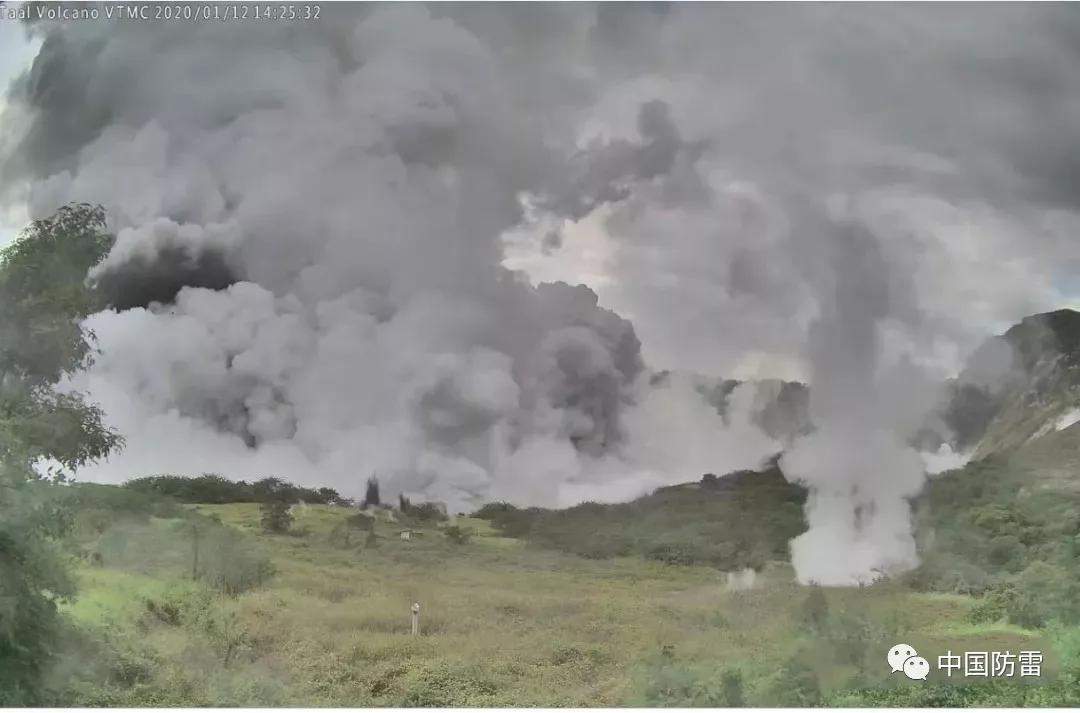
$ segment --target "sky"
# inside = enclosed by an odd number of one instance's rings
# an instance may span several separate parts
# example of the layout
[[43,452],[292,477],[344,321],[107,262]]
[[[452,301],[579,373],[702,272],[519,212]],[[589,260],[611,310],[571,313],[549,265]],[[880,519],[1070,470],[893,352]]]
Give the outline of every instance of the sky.
[[[11,85],[0,120],[0,215],[45,215],[71,200],[102,203],[118,238],[111,254],[90,274],[118,308],[89,318],[102,352],[94,367],[66,385],[94,398],[128,439],[128,450],[79,474],[112,483],[145,472],[223,471],[235,478],[282,471],[291,480],[358,491],[372,471],[384,474],[389,488],[461,503],[498,498],[536,505],[628,498],[651,487],[755,465],[785,447],[753,426],[765,390],[735,390],[723,415],[700,397],[719,379],[780,377],[807,381],[816,432],[785,449],[785,475],[810,487],[809,532],[792,547],[805,580],[852,583],[915,560],[907,503],[926,475],[909,438],[934,413],[942,384],[986,338],[1029,314],[1075,304],[1080,258],[1080,9],[1069,4],[453,4],[327,5],[320,21],[264,24],[79,22],[37,25],[41,46],[26,81]],[[23,47],[3,62],[9,77],[26,66]]]

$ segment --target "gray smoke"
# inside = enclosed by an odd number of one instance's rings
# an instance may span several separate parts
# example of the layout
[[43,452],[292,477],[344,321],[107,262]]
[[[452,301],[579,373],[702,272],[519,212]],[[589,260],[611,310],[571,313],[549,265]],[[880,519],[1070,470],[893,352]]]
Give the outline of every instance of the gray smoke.
[[985,336],[1028,314],[1075,300],[1080,219],[1074,146],[1080,139],[1080,17],[1072,6],[572,5],[326,6],[321,22],[266,24],[73,23],[35,26],[44,43],[33,67],[11,90],[4,115],[19,131],[0,145],[4,200],[40,215],[69,200],[102,201],[120,235],[115,251],[94,275],[121,309],[89,319],[104,349],[96,367],[79,379],[129,437],[129,452],[85,476],[116,479],[155,470],[220,470],[236,478],[272,474],[355,489],[375,469],[404,489],[459,501],[496,496],[544,504],[628,497],[647,487],[754,464],[779,447],[753,424],[754,392],[739,386],[723,418],[700,397],[701,382],[683,373],[650,387],[649,367],[734,377],[807,378],[815,432],[797,441],[782,460],[787,476],[808,484],[810,531],[792,545],[799,576],[824,583],[854,583],[915,563],[906,500],[921,487],[924,465],[908,444],[938,400],[938,385]]
[[[200,26],[183,39],[168,24],[117,27],[91,23],[46,27],[42,52],[15,99],[35,119],[5,161],[5,174],[23,178],[32,212],[43,213],[74,199],[103,202],[118,233],[114,250],[90,275],[116,308],[86,320],[103,350],[93,369],[71,382],[100,402],[131,444],[123,454],[79,476],[114,480],[149,472],[221,471],[232,477],[280,476],[357,493],[372,471],[380,474],[386,488],[446,499],[456,508],[486,497],[552,505],[636,496],[650,487],[696,477],[706,469],[753,466],[775,448],[766,436],[715,438],[725,422],[687,387],[650,388],[632,324],[599,305],[594,291],[561,283],[534,286],[502,267],[500,235],[521,221],[523,192],[549,193],[567,171],[597,189],[596,203],[617,200],[616,183],[653,178],[668,169],[679,144],[662,103],[640,107],[643,145],[605,146],[595,158],[548,146],[542,125],[522,107],[513,76],[485,42],[457,24],[416,6],[347,11],[338,22],[243,31]],[[568,215],[582,214],[576,204],[556,207]],[[678,433],[659,423],[683,423]]]

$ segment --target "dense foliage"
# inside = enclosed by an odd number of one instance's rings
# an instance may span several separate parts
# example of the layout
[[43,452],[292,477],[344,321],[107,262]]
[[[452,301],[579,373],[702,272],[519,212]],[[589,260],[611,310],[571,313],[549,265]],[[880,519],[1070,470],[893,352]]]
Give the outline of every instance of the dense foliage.
[[0,374],[15,377],[28,388],[49,387],[67,373],[84,365],[92,350],[92,341],[79,326],[78,320],[104,307],[104,301],[85,281],[88,270],[106,255],[114,240],[106,228],[104,210],[99,207],[79,204],[62,207],[54,216],[34,221],[0,255],[0,362]]
[[918,589],[971,594],[982,597],[970,616],[974,622],[1005,621],[1025,627],[1040,627],[1055,621],[1067,624],[1080,623],[1080,495],[1070,490],[1033,486],[1022,461],[996,455],[932,481],[918,503],[917,518],[923,563],[907,580]]
[[430,522],[438,522],[447,520],[448,516],[444,505],[436,502],[426,502],[414,503],[404,495],[399,495],[399,511],[407,520],[419,523]]
[[293,519],[287,502],[280,500],[271,500],[263,502],[260,506],[260,523],[265,532],[278,534],[287,533],[292,525]]
[[311,504],[348,504],[347,500],[341,497],[336,490],[326,487],[314,489],[294,485],[273,477],[249,483],[245,481],[232,481],[216,474],[204,474],[198,477],[188,477],[176,475],[160,475],[138,478],[127,482],[124,487],[131,490],[172,497],[181,502],[217,504],[241,502],[261,502],[272,499],[294,503],[300,501]]
[[377,477],[373,476],[367,480],[365,494],[361,505],[362,509],[371,506],[376,506],[380,505],[380,498],[379,483]]
[[84,281],[87,271],[105,255],[112,243],[101,208],[75,204],[61,209],[55,216],[35,221],[0,253],[0,705],[26,705],[46,701],[49,693],[40,678],[50,661],[61,626],[56,602],[72,595],[74,589],[57,544],[70,525],[70,513],[34,468],[44,462],[54,476],[107,455],[122,443],[121,438],[104,425],[101,411],[76,393],[53,390],[63,376],[87,365],[92,351],[92,336],[83,332],[78,321],[102,306],[99,297]]

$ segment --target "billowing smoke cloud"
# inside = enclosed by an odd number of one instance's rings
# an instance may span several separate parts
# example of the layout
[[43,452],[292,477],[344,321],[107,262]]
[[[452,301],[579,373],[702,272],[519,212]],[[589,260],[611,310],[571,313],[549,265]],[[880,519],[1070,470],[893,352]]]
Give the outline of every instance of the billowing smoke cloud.
[[98,287],[110,306],[119,310],[172,302],[183,287],[203,287],[218,291],[232,284],[238,279],[227,258],[232,248],[238,244],[241,234],[238,226],[211,224],[205,227],[191,224],[178,225],[165,217],[137,227],[121,230],[111,252],[103,262],[93,268],[87,278]]
[[[455,507],[493,497],[546,505],[634,497],[651,487],[696,477],[706,470],[752,467],[778,447],[748,422],[725,432],[725,421],[680,379],[659,388],[650,385],[632,325],[599,305],[591,289],[559,283],[533,286],[503,268],[500,235],[521,221],[521,193],[551,194],[565,172],[583,171],[597,205],[623,196],[616,184],[649,179],[669,170],[681,145],[663,103],[647,103],[639,110],[644,145],[606,145],[595,158],[554,150],[515,96],[514,79],[481,40],[458,25],[413,5],[347,13],[344,24],[233,33],[202,27],[183,40],[166,24],[124,29],[87,24],[50,28],[23,99],[38,115],[6,166],[27,176],[31,209],[43,213],[70,199],[101,201],[118,229],[116,247],[90,275],[116,308],[86,320],[102,349],[93,369],[71,381],[99,401],[130,444],[125,452],[79,476],[114,480],[143,473],[220,471],[231,477],[279,476],[357,493],[372,471],[381,475],[385,488],[446,499]],[[96,130],[48,143],[56,111],[82,117]],[[553,210],[582,216],[583,182]],[[61,107],[47,84],[68,89]],[[211,77],[207,52],[224,62]],[[93,123],[107,106],[107,124]]]
[[[273,474],[355,490],[373,469],[398,488],[459,502],[496,496],[543,504],[629,497],[647,487],[754,464],[783,447],[754,427],[752,389],[737,388],[723,417],[700,399],[700,384],[684,374],[652,381],[649,368],[672,368],[718,376],[807,378],[814,430],[789,448],[782,463],[788,477],[808,484],[810,531],[792,544],[800,579],[850,584],[914,564],[907,500],[921,487],[924,466],[910,444],[938,400],[940,383],[984,337],[1027,314],[1068,304],[1080,262],[1074,143],[1080,140],[1079,13],[1067,7],[843,6],[325,6],[321,22],[199,25],[84,23],[37,26],[45,41],[32,71],[14,86],[6,110],[22,131],[0,144],[5,200],[40,214],[72,199],[103,202],[119,232],[116,249],[93,275],[120,309],[90,318],[104,353],[79,381],[129,436],[129,451],[85,477],[118,478],[156,470],[219,470],[237,478]],[[534,284],[503,267],[508,255],[531,274],[591,285]]]
[[[920,371],[905,360],[883,364],[882,328],[909,290],[895,279],[871,236],[858,226],[837,224],[832,255],[836,279],[830,301],[823,301],[821,315],[811,328],[808,355],[812,368],[811,419],[818,427],[783,456],[780,466],[787,477],[805,484],[810,490],[807,507],[808,531],[791,541],[792,560],[801,581],[832,585],[848,585],[872,581],[882,574],[912,568],[917,562],[907,499],[919,493],[924,477],[924,462],[907,441],[933,403],[910,400],[910,395],[931,394],[930,385],[919,383]],[[828,557],[828,552],[843,553],[841,557]]]

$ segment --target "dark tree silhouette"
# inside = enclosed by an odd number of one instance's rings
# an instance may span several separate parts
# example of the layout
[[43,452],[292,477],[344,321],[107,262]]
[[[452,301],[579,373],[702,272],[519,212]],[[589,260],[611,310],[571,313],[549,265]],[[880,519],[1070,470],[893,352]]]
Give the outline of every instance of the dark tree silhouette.
[[374,475],[367,480],[366,492],[361,507],[366,508],[370,506],[377,506],[381,504],[380,498],[378,478]]

